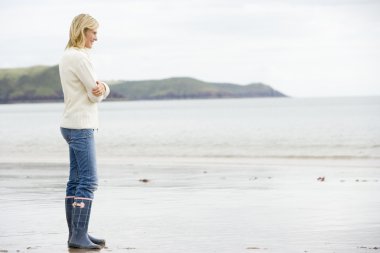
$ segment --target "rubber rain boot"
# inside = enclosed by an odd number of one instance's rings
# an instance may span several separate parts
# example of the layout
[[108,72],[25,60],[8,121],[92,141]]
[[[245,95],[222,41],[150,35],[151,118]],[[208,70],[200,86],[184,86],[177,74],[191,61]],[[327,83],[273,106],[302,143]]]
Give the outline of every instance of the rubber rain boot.
[[71,236],[69,240],[68,246],[72,248],[91,249],[100,249],[103,248],[99,245],[94,243],[89,239],[88,234],[88,228],[91,211],[92,201],[91,199],[81,198],[75,198],[73,203],[71,227]]
[[[67,219],[67,221],[69,232],[68,243],[69,241],[71,236],[72,214],[74,200],[74,196],[67,196],[65,199],[66,221]],[[104,239],[99,239],[92,236],[88,234],[88,239],[89,237],[90,241],[103,247],[104,247],[106,243]]]

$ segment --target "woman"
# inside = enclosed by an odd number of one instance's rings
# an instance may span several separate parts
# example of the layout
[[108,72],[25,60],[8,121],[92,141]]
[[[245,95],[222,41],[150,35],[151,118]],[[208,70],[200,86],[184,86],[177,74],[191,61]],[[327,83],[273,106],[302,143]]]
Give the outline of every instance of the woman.
[[95,155],[94,130],[98,128],[98,111],[97,104],[107,97],[110,91],[108,85],[103,82],[98,81],[89,56],[89,51],[97,37],[98,22],[92,17],[86,14],[80,14],[73,19],[70,29],[70,37],[65,51],[59,65],[59,70],[62,87],[64,95],[64,102],[65,106],[60,126],[62,135],[69,145],[70,169],[69,179],[67,184],[65,204],[66,208],[66,217],[69,229],[69,235],[68,246],[75,248],[98,249],[105,245],[105,240],[92,237],[87,232],[92,202],[97,185],[97,171]]

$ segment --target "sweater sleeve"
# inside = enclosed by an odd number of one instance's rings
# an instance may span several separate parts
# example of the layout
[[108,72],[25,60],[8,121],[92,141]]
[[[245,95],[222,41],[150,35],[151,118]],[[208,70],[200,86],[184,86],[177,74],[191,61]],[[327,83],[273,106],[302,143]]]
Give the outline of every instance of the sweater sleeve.
[[108,85],[104,82],[101,83],[104,84],[105,88],[106,88],[105,93],[103,96],[103,100],[104,99],[110,94],[110,89]]
[[105,96],[96,96],[92,94],[92,89],[96,87],[97,83],[96,85],[97,78],[92,64],[88,59],[84,58],[83,57],[78,64],[77,73],[77,75],[79,79],[84,86],[87,92],[87,95],[90,101],[94,103],[101,102],[104,97],[105,99]]

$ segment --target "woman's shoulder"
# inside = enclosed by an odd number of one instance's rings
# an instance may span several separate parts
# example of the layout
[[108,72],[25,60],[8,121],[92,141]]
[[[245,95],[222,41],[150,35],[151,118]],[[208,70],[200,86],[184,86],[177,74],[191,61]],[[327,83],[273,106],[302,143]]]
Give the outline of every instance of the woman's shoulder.
[[67,48],[64,52],[59,65],[63,68],[65,67],[74,68],[81,66],[79,65],[84,65],[91,66],[92,64],[91,60],[86,49],[72,48]]
[[64,52],[64,58],[68,58],[76,61],[85,60],[89,60],[89,49],[70,47],[71,48],[67,48]]

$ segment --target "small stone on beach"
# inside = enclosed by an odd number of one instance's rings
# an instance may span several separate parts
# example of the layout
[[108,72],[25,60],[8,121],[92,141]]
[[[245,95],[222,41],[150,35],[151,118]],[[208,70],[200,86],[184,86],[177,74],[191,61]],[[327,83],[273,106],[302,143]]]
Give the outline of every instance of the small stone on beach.
[[361,246],[357,248],[366,249],[372,249],[376,250],[380,249],[380,247],[376,247],[376,246],[372,248],[371,247]]
[[325,181],[325,177],[318,177],[317,180],[323,182]]

